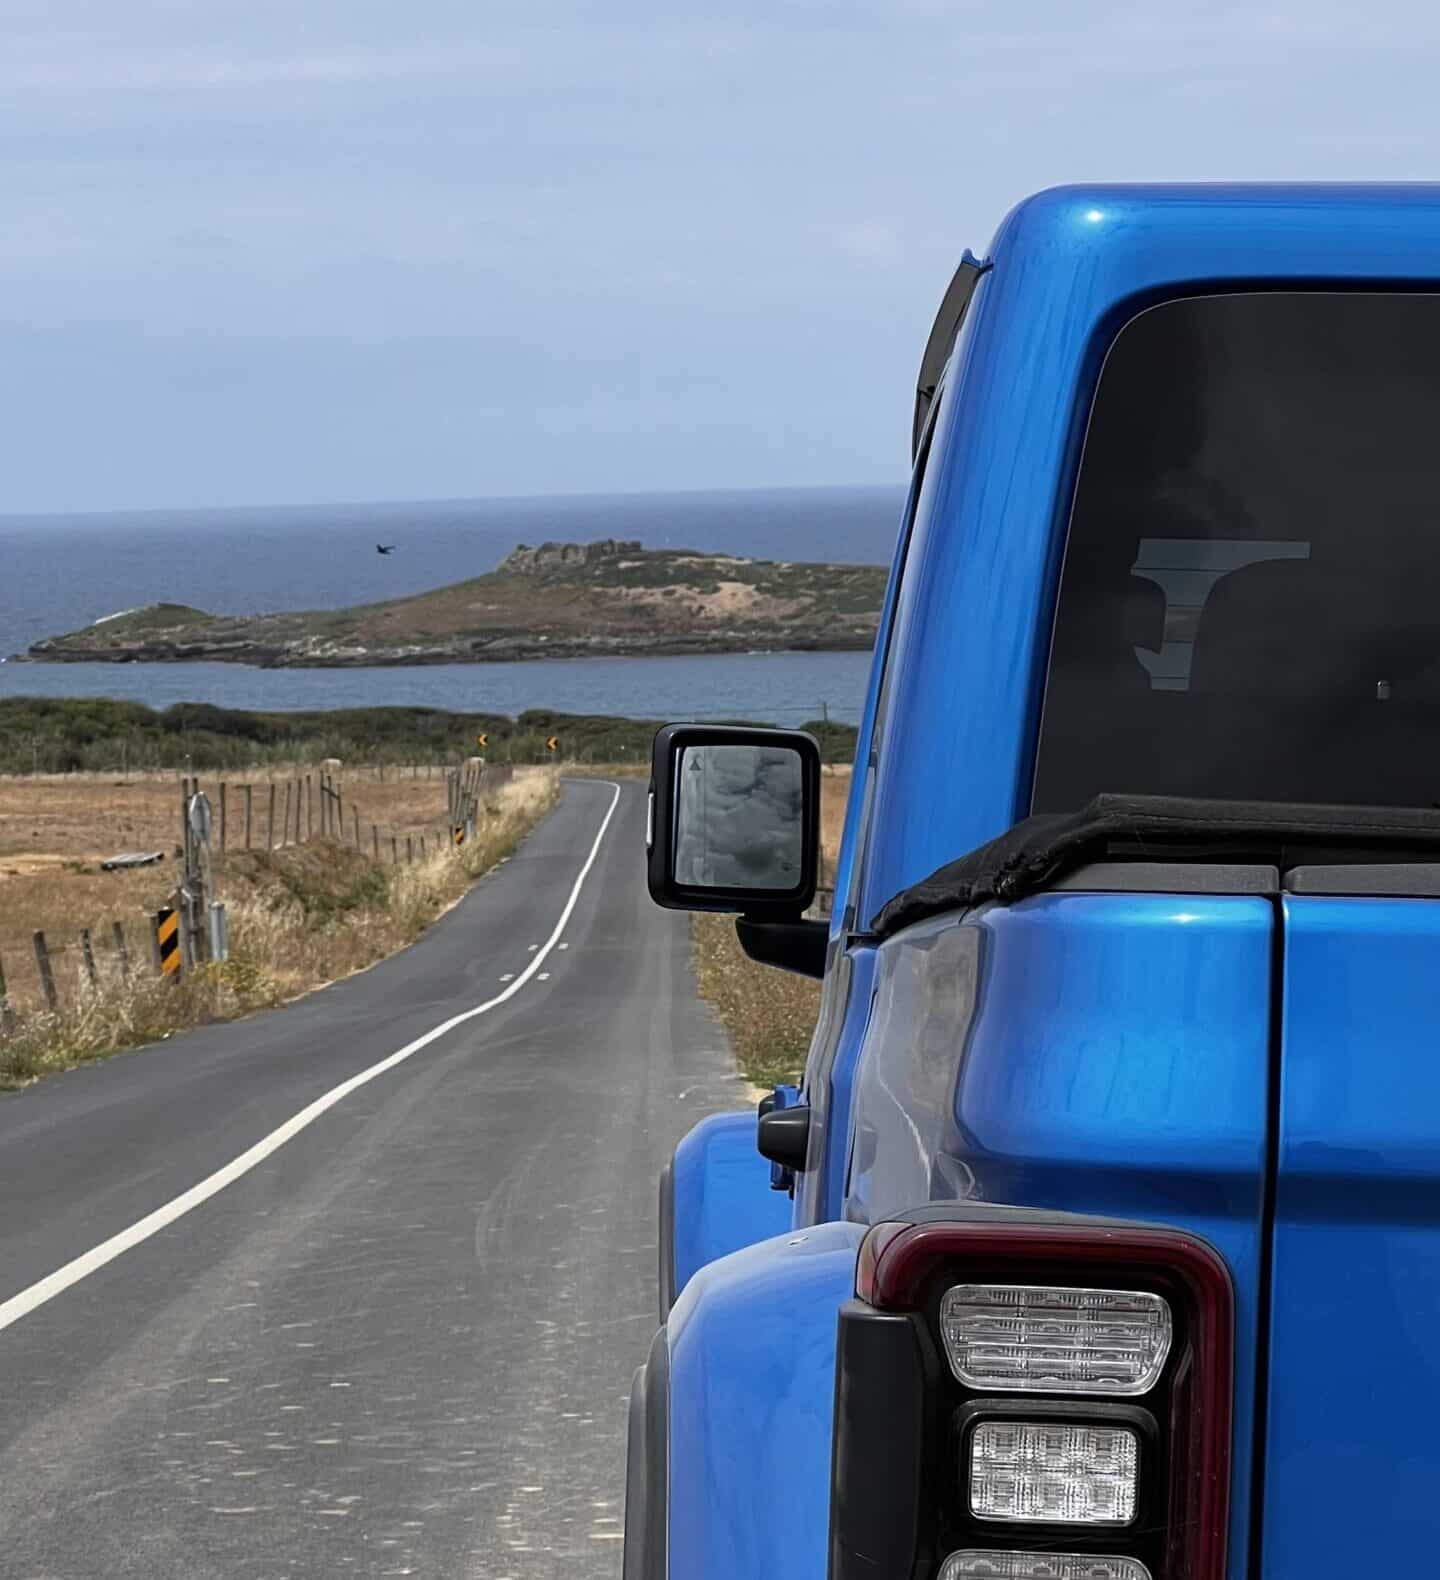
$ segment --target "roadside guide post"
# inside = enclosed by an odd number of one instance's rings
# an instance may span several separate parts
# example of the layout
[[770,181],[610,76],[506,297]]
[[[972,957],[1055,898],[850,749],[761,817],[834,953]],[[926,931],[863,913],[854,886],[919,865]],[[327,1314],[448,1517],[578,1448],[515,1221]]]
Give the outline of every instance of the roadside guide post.
[[151,935],[154,964],[158,975],[178,978],[182,963],[180,912],[178,908],[178,891],[172,898],[175,903],[156,912]]
[[[211,866],[210,843],[213,827],[213,815],[210,800],[199,789],[195,780],[195,791],[190,800],[187,813],[188,842],[187,867],[182,892],[185,904],[183,931],[188,965],[198,964],[210,955],[206,907],[213,887]],[[250,841],[250,787],[247,785],[247,849]]]

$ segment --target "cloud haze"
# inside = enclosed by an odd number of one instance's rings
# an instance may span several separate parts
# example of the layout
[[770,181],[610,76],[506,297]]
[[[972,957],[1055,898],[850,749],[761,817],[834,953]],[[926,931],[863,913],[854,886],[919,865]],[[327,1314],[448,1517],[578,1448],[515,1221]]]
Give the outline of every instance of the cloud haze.
[[1440,13],[1419,6],[1253,5],[861,3],[718,4],[561,0],[10,0],[0,81],[0,169],[7,222],[0,258],[0,406],[7,442],[0,511],[897,480],[904,472],[910,386],[932,309],[963,245],[981,246],[1014,198],[1055,181],[1099,178],[1421,178],[1434,173]]

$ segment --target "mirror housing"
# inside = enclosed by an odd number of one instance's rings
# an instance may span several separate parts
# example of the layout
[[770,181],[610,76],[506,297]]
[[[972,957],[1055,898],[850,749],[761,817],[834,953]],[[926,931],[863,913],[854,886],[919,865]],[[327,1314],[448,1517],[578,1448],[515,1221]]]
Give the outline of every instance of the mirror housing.
[[660,905],[672,909],[736,913],[758,920],[796,919],[813,901],[818,879],[820,761],[818,742],[805,732],[733,726],[671,723],[657,732],[653,748],[647,832],[647,873],[650,896]]

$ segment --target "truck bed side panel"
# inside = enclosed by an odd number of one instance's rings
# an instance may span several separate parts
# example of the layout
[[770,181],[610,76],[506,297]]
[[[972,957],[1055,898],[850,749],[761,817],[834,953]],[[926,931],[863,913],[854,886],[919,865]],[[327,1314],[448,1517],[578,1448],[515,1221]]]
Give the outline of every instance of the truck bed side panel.
[[1287,897],[1285,904],[1284,1010],[1264,1495],[1263,1574],[1270,1578],[1429,1573],[1435,1569],[1436,1487],[1440,1471],[1440,1368],[1435,1359],[1440,1282],[1440,905],[1430,900]]

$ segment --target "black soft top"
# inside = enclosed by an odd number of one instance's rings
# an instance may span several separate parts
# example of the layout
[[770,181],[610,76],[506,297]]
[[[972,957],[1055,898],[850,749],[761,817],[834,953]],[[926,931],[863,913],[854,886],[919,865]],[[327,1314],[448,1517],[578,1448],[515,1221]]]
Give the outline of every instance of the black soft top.
[[1041,890],[1079,864],[1098,858],[1144,860],[1247,858],[1274,861],[1283,867],[1306,861],[1386,852],[1436,858],[1440,850],[1440,809],[1235,801],[1162,796],[1101,794],[1077,812],[1037,814],[894,896],[875,917],[871,930],[882,937],[928,917],[989,900],[1014,901]]

